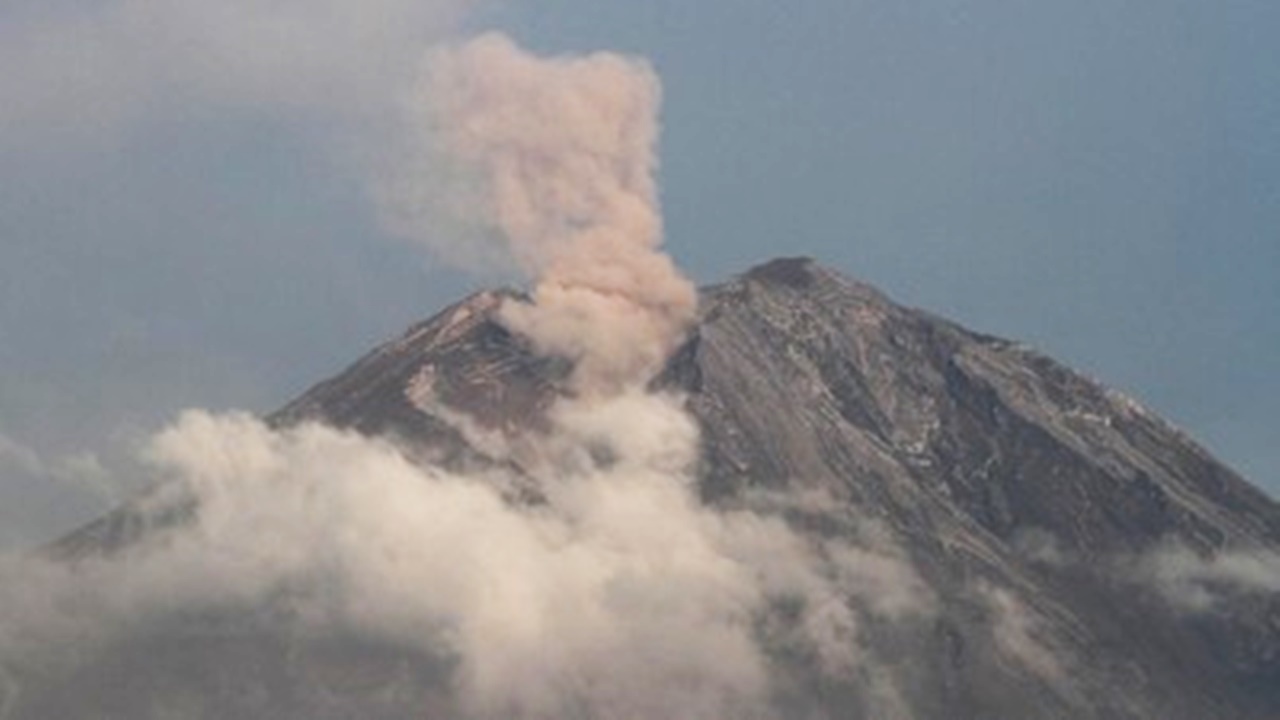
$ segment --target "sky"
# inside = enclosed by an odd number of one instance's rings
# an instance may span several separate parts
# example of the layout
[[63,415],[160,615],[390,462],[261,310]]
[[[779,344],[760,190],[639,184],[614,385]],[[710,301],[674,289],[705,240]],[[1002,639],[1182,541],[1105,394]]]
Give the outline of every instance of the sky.
[[692,277],[709,284],[776,256],[805,254],[885,290],[898,301],[951,317],[977,330],[1021,340],[1150,405],[1273,495],[1280,493],[1280,380],[1280,216],[1280,9],[1277,3],[1083,0],[1074,3],[702,0],[698,2],[390,0],[203,4],[194,0],[12,0],[0,8],[0,547],[39,543],[100,512],[129,490],[131,449],[187,407],[269,411],[464,293],[511,278],[460,271],[398,236],[380,210],[376,191],[398,95],[433,44],[497,28],[542,54],[614,50],[647,57],[663,83],[661,190],[668,250]]

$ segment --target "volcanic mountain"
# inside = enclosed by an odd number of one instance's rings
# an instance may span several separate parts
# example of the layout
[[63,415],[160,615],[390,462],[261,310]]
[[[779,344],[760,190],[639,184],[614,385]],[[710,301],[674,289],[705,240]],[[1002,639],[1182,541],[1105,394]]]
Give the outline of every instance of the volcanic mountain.
[[[874,537],[919,579],[923,609],[903,617],[867,611],[851,649],[861,659],[845,677],[821,675],[805,652],[775,648],[780,714],[787,717],[846,718],[1274,719],[1280,713],[1280,506],[1142,405],[1016,342],[975,333],[939,317],[897,305],[873,288],[804,259],[779,259],[701,292],[699,321],[651,386],[681,396],[700,428],[697,495],[711,507],[769,507],[807,539]],[[363,640],[301,640],[270,631],[261,617],[188,630],[176,620],[101,649],[92,661],[12,678],[0,718],[133,717],[453,717],[445,663]],[[392,440],[416,461],[466,470],[510,462],[492,453],[483,438],[539,427],[552,403],[566,392],[569,362],[540,356],[500,322],[497,308],[514,293],[483,292],[445,309],[273,413],[268,422],[282,428],[313,420]],[[125,551],[130,545],[191,521],[201,508],[179,501],[133,503],[62,540],[50,552],[63,563]],[[511,488],[512,502],[538,502],[538,486]],[[875,572],[855,606],[876,605]]]

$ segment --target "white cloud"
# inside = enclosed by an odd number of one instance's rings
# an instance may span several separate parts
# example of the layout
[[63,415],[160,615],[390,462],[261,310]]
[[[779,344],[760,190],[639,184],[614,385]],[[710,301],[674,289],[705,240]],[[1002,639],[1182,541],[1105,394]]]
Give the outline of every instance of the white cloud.
[[[0,666],[59,648],[88,647],[104,633],[189,607],[239,609],[287,602],[290,614],[311,629],[351,627],[369,637],[461,659],[458,681],[468,705],[477,717],[550,717],[584,704],[605,717],[750,717],[766,704],[771,690],[768,660],[756,636],[757,622],[772,603],[787,598],[805,608],[795,641],[812,644],[823,657],[837,657],[840,643],[853,642],[851,611],[845,604],[852,555],[840,550],[839,570],[777,518],[746,512],[719,513],[697,503],[687,473],[697,445],[696,431],[673,398],[635,394],[554,415],[566,420],[543,450],[538,479],[547,494],[546,504],[512,505],[485,477],[464,477],[412,464],[388,443],[312,424],[275,433],[250,416],[192,412],[155,438],[148,453],[159,474],[176,482],[167,493],[190,493],[200,500],[199,521],[177,533],[156,537],[124,555],[87,562],[75,568],[27,563],[7,569],[0,612]],[[603,464],[587,460],[601,446],[611,459]],[[634,427],[664,428],[636,435]]]
[[1182,545],[1172,545],[1161,548],[1146,555],[1139,560],[1139,566],[1150,579],[1153,586],[1168,602],[1181,609],[1196,612],[1212,611],[1223,600],[1233,595],[1248,595],[1280,593],[1280,554],[1268,549],[1238,549],[1221,551],[1208,556],[1197,553]]

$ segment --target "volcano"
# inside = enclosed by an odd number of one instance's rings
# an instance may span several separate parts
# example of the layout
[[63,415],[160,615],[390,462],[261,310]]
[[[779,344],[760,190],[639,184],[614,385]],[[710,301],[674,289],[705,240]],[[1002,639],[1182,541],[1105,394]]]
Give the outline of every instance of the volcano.
[[[700,428],[696,495],[709,508],[765,507],[813,543],[874,533],[920,578],[930,609],[903,619],[866,613],[849,648],[861,660],[842,676],[819,673],[805,651],[771,645],[771,668],[779,679],[770,712],[782,717],[869,718],[1273,719],[1280,716],[1280,505],[1137,402],[1018,343],[977,333],[931,314],[896,304],[879,291],[806,259],[778,259],[700,292],[698,321],[650,387],[680,397]],[[267,612],[213,618],[179,609],[78,656],[11,669],[0,684],[0,718],[149,717],[449,718],[465,716],[451,697],[449,659],[423,657],[397,644],[358,636],[297,637]],[[490,290],[463,300],[388,342],[266,418],[277,429],[315,421],[391,441],[415,462],[467,471],[511,464],[482,440],[536,430],[567,386],[571,363],[539,354],[500,321],[499,307],[519,294]],[[68,536],[47,550],[54,562],[70,565],[128,553],[130,547],[198,521],[199,504],[159,490]],[[512,503],[538,503],[540,488],[533,482],[504,490]],[[853,606],[875,603],[877,587],[867,587]]]

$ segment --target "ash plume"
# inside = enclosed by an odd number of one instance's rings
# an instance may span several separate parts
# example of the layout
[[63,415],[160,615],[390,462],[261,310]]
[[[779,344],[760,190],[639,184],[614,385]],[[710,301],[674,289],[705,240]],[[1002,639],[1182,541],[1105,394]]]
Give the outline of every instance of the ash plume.
[[506,262],[534,281],[531,304],[509,303],[502,312],[508,327],[528,337],[541,352],[566,357],[576,362],[575,387],[586,393],[610,393],[648,379],[677,344],[695,312],[696,290],[661,250],[662,224],[654,178],[660,87],[652,69],[643,61],[604,52],[581,57],[539,58],[524,51],[503,35],[489,34],[433,54],[420,92],[425,102],[416,106],[414,121],[428,134],[426,158],[443,165],[454,182],[444,190],[446,210],[477,226],[485,250],[455,247],[458,240],[430,233],[414,223],[414,207],[441,201],[422,194],[440,189],[423,186],[422,175],[402,174],[393,196],[401,230],[439,246],[450,256]]

